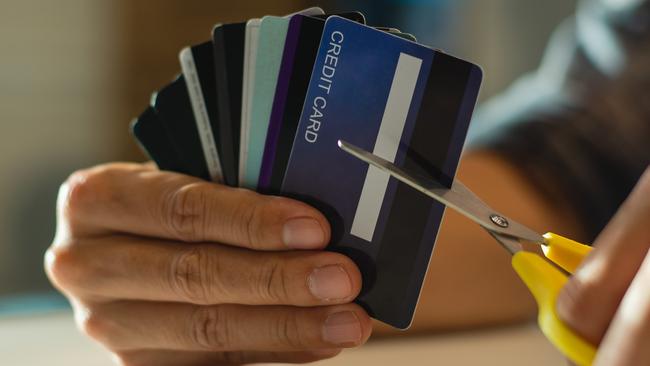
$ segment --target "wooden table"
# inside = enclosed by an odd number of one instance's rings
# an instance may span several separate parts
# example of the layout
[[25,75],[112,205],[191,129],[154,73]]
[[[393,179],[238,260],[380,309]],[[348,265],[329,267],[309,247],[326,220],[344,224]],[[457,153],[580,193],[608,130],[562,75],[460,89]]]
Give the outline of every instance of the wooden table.
[[[402,337],[372,341],[359,349],[347,350],[338,357],[315,364],[322,366],[353,365],[494,365],[502,366],[515,365],[537,366],[566,365],[563,359],[545,339],[533,323],[524,325],[493,329],[414,337]],[[108,366],[113,364],[109,356],[100,346],[85,338],[76,331],[70,311],[60,311],[41,315],[5,317],[0,319],[0,365],[13,366],[76,366]]]

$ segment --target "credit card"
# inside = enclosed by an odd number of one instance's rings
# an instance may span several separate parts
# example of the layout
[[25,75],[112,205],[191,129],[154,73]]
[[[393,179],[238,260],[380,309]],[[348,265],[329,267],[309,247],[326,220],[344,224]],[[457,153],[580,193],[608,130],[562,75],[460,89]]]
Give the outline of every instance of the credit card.
[[161,121],[167,136],[179,160],[183,167],[183,171],[190,175],[207,180],[211,178],[208,170],[194,116],[188,92],[183,75],[179,75],[174,81],[157,92],[152,98],[152,105]]
[[[259,37],[253,84],[253,93],[251,103],[251,113],[244,176],[240,185],[250,189],[256,189],[258,182],[271,111],[274,99],[277,81],[290,19],[293,15],[284,17],[272,16],[263,17],[260,24]],[[312,15],[323,14],[323,10],[319,8],[309,8],[298,13],[305,15]]]
[[160,170],[174,171],[184,173],[186,173],[174,151],[172,144],[167,137],[164,128],[155,111],[152,107],[148,107],[143,113],[132,122],[131,127],[132,133],[149,158],[155,162]]
[[222,166],[224,181],[228,186],[238,186],[238,181],[239,151],[241,120],[241,110],[244,52],[246,22],[218,25],[213,30],[213,40],[217,93],[217,102],[219,118],[219,124],[218,143]]
[[[280,190],[291,148],[313,67],[325,21],[329,15],[311,16],[296,15],[291,18],[289,26],[269,124],[258,185],[260,191],[270,193],[276,193]],[[340,13],[340,16],[359,22],[366,22],[363,14],[356,12]]]
[[180,53],[179,57],[184,78],[190,99],[194,118],[199,136],[202,149],[211,181],[218,182],[222,180],[222,171],[220,158],[216,144],[216,138],[218,130],[218,120],[216,102],[216,91],[214,65],[214,54],[212,42],[205,42],[196,46],[184,48]]
[[400,31],[388,31],[388,33],[413,42],[417,42],[417,41],[416,37],[412,34],[408,33],[404,33]]
[[338,17],[330,17],[326,23],[282,187],[282,194],[302,200],[320,209],[329,219],[332,229],[332,240],[327,249],[345,254],[355,261],[362,273],[363,287],[357,302],[375,318],[398,328],[407,328],[411,323],[443,214],[444,206],[341,151],[337,146],[337,139],[344,139],[400,166],[416,169],[448,185],[453,181],[482,78],[481,69],[476,65],[396,36]]
[[245,175],[247,160],[248,148],[250,132],[250,114],[252,106],[251,100],[254,88],[255,72],[255,65],[256,61],[259,37],[259,32],[261,23],[261,19],[251,19],[246,24],[244,52],[242,88],[241,117],[239,155],[238,182],[240,186],[243,184]]

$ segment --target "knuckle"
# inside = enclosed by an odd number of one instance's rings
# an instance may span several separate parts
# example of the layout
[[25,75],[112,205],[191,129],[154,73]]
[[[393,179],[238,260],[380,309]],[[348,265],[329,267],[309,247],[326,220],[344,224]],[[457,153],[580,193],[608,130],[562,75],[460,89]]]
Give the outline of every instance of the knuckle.
[[175,237],[182,241],[194,242],[203,240],[207,223],[207,197],[210,187],[205,183],[193,183],[182,187],[169,193],[167,199],[162,199],[162,214],[163,226]]
[[98,340],[102,340],[104,337],[105,327],[103,321],[98,317],[89,312],[89,314],[83,315],[78,317],[77,324],[78,327],[81,332],[91,338]]
[[284,265],[279,259],[273,259],[268,261],[260,267],[258,278],[257,293],[261,300],[267,303],[288,303],[290,298],[288,290],[289,286]]
[[235,216],[239,221],[241,225],[232,225],[236,228],[240,228],[241,232],[238,236],[243,238],[251,248],[259,248],[263,246],[267,240],[265,235],[266,231],[265,228],[269,226],[268,224],[273,218],[277,218],[277,213],[274,209],[273,200],[266,197],[263,197],[250,200],[243,200]]
[[208,304],[217,285],[219,276],[215,275],[219,270],[218,260],[213,260],[205,248],[201,246],[197,246],[182,251],[172,262],[170,274],[170,282],[173,292],[179,297],[192,303],[201,304]]
[[75,306],[75,322],[79,330],[88,337],[97,341],[103,344],[109,348],[111,348],[111,338],[110,340],[111,328],[110,321],[102,316],[94,309],[85,307]]
[[51,247],[46,251],[45,258],[45,268],[48,278],[58,287],[68,291],[76,286],[81,277],[80,272],[82,262],[77,254],[74,245],[59,245]]
[[274,322],[273,331],[273,336],[275,340],[279,345],[293,349],[303,349],[307,348],[305,341],[306,338],[302,337],[300,323],[298,320],[298,313],[295,311],[287,311],[278,316]]
[[263,223],[266,211],[264,203],[257,202],[252,205],[248,206],[248,210],[242,210],[246,213],[243,216],[243,224],[242,228],[244,231],[244,236],[251,247],[255,248],[260,246],[263,241],[263,237],[261,228],[263,227]]
[[101,200],[107,195],[111,194],[110,184],[114,175],[114,171],[110,165],[106,165],[84,170],[79,170],[71,174],[61,187],[59,195],[59,207],[63,210],[64,216],[72,220],[80,217],[93,208]]
[[232,349],[233,343],[233,334],[234,330],[232,326],[232,321],[222,306],[211,306],[207,307],[198,307],[192,316],[190,323],[191,328],[189,332],[190,336],[190,341],[197,345],[202,349],[214,351],[215,350],[219,351]]
[[59,194],[59,198],[61,206],[69,216],[73,216],[77,211],[83,207],[90,198],[91,194],[90,195],[91,190],[89,186],[90,179],[88,179],[91,174],[88,170],[79,170],[72,173],[61,186]]

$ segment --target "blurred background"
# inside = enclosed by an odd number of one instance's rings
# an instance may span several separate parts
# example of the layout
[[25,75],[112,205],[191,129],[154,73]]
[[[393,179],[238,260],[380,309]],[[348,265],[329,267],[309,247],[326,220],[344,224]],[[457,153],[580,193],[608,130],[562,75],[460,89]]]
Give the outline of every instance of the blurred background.
[[73,170],[99,163],[116,160],[144,160],[129,133],[129,122],[145,108],[152,92],[167,83],[179,70],[178,51],[184,46],[206,40],[213,25],[218,22],[230,22],[271,14],[284,14],[317,4],[327,11],[361,10],[365,13],[369,24],[391,26],[416,35],[421,42],[480,64],[486,74],[480,100],[488,98],[503,89],[518,76],[537,67],[547,41],[553,29],[575,9],[574,0],[513,0],[301,1],[297,0],[251,1],[181,0],[173,1],[147,0],[0,0],[0,193],[0,313],[13,313],[67,306],[48,284],[42,268],[42,257],[53,236],[55,223],[54,210],[58,186]]

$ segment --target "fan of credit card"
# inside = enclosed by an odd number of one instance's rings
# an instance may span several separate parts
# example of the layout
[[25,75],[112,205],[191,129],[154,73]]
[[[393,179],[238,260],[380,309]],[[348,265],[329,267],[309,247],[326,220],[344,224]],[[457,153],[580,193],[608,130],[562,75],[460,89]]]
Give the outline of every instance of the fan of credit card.
[[183,49],[180,53],[181,73],[176,79],[152,95],[150,105],[132,124],[133,133],[143,148],[160,169],[183,173],[211,181],[294,198],[309,203],[324,213],[331,225],[333,238],[326,249],[348,255],[362,272],[363,288],[356,301],[375,318],[398,328],[407,328],[411,323],[445,207],[345,153],[336,146],[339,139],[346,140],[402,167],[409,167],[449,185],[453,181],[482,78],[479,66],[417,43],[413,36],[392,28],[367,26],[361,12],[326,14],[319,8],[311,8],[286,16],[267,16],[238,23],[215,25],[209,41]]

